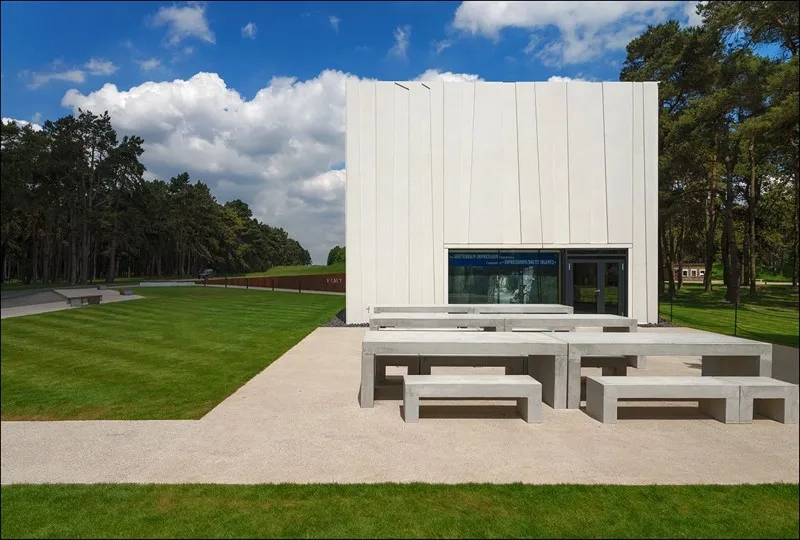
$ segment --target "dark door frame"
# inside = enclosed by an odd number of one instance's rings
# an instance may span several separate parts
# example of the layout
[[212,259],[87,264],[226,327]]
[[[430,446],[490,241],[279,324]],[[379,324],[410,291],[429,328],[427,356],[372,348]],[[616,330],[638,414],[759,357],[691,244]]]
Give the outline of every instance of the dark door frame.
[[627,273],[628,272],[627,253],[613,252],[606,255],[595,250],[589,252],[571,251],[566,252],[565,279],[565,303],[570,306],[574,305],[573,263],[597,263],[597,305],[599,314],[601,306],[603,311],[605,310],[605,281],[606,263],[616,263],[620,265],[618,280],[618,300],[620,307],[621,315],[627,316],[628,308]]

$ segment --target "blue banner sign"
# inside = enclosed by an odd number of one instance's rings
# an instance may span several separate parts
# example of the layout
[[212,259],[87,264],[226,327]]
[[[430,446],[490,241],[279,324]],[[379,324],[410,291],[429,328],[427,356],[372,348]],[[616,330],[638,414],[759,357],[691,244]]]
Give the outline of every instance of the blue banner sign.
[[498,252],[450,252],[448,258],[450,267],[475,267],[518,266],[557,267],[559,254],[556,252],[533,252],[502,251]]

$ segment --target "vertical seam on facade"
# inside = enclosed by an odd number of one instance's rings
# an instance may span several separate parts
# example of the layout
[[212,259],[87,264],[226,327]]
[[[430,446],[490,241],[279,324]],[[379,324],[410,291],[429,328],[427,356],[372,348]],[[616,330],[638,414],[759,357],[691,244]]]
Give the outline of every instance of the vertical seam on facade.
[[540,220],[540,244],[543,245],[544,238],[543,229],[543,218],[542,203],[541,186],[542,182],[540,162],[540,148],[538,108],[537,83],[534,83],[533,90],[534,88],[534,111],[535,117],[536,139],[537,171],[538,182],[539,200],[538,200]]
[[[631,275],[630,287],[635,293],[636,277],[632,269],[636,249],[635,242],[635,221],[634,212],[636,211],[634,203],[635,199],[635,146],[636,142],[635,133],[635,83],[631,83],[631,109],[632,113],[631,118],[631,183],[630,187],[631,191],[630,201],[631,207],[631,247],[629,251],[630,255],[629,266],[630,275]],[[636,311],[632,304],[629,312],[632,316]],[[633,298],[633,294],[631,294],[631,303]]]
[[474,128],[475,122],[474,122],[477,87],[476,83],[471,83],[473,88],[472,107],[472,114],[470,128],[471,137],[470,164],[469,195],[467,198],[467,236],[466,243],[470,243],[471,231],[471,216],[472,184],[474,173],[474,141],[475,137]]
[[[636,220],[633,214],[636,211],[633,203],[636,180],[636,137],[633,136],[636,132],[636,112],[634,105],[636,102],[636,84],[632,82],[631,87],[631,198],[630,202],[631,206],[631,246],[628,250],[629,257],[628,264],[628,270],[631,276],[630,284],[630,288],[635,294],[636,278],[633,272],[633,260],[636,255],[634,241],[636,237],[634,224]],[[633,304],[633,294],[630,294],[631,309],[628,312],[632,318],[635,311]]]
[[374,286],[373,297],[375,303],[377,304],[378,292],[377,264],[378,254],[378,197],[379,193],[378,166],[378,109],[377,105],[378,89],[378,84],[374,84],[373,89],[374,136],[373,174],[374,184],[373,217],[373,229],[374,233],[373,258],[372,264],[374,271],[373,282]]
[[568,223],[567,232],[568,236],[567,243],[571,243],[571,202],[570,179],[570,163],[569,140],[569,111],[568,88],[568,83],[564,83],[565,87],[565,100],[566,120],[565,124],[566,134],[566,139],[565,137],[567,160],[566,166],[567,176],[567,219]]
[[[645,107],[644,83],[640,83],[642,91],[641,107],[642,109],[642,130],[643,152],[643,175],[644,211],[645,253],[645,277],[647,274],[648,258],[647,241],[648,237],[647,192],[647,143]],[[649,315],[649,309],[651,301],[648,280],[645,278],[645,289],[646,307],[645,320]]]
[[396,262],[396,249],[394,246],[394,240],[396,236],[396,230],[397,226],[395,213],[396,205],[394,194],[396,178],[395,179],[396,169],[396,140],[397,128],[396,124],[397,120],[396,109],[396,87],[392,84],[392,110],[391,114],[392,120],[392,161],[391,180],[392,220],[392,231],[391,235],[392,243],[392,270],[390,274],[392,289],[389,295],[395,303],[396,293],[396,272],[393,270],[397,267]]
[[519,242],[524,243],[523,232],[523,228],[522,224],[523,220],[522,211],[521,182],[520,159],[519,121],[518,123],[519,113],[518,90],[518,83],[514,83],[514,94],[515,100],[514,117],[516,136],[516,141],[517,145],[516,149],[517,157],[517,180],[518,204],[519,234],[520,232]]
[[603,178],[604,182],[605,199],[606,235],[606,244],[610,243],[609,228],[609,207],[608,203],[609,199],[608,192],[608,165],[606,143],[606,129],[605,106],[604,88],[606,83],[602,82],[601,85],[601,95],[602,129],[603,154],[604,164],[604,174]]
[[434,174],[434,161],[433,157],[434,145],[434,120],[432,117],[432,104],[433,94],[430,87],[428,87],[428,102],[429,134],[430,170],[430,193],[431,201],[430,205],[431,227],[432,236],[431,241],[432,271],[433,283],[433,303],[436,304],[436,292],[437,288],[436,279],[436,267],[435,238],[436,234],[435,203]]
[[406,270],[407,281],[406,302],[410,302],[411,281],[411,251],[410,247],[411,243],[411,175],[411,121],[412,117],[411,98],[413,87],[410,87],[408,93],[407,119],[408,127],[407,163],[406,174],[407,204],[406,212],[407,214],[407,228],[406,241],[407,245]]

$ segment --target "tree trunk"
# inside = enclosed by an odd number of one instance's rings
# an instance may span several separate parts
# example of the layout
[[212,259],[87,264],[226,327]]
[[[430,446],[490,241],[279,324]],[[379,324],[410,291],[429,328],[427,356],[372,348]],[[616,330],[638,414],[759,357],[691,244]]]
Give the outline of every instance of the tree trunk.
[[75,219],[74,214],[71,218],[71,225],[69,235],[70,240],[69,253],[69,267],[70,277],[69,281],[70,285],[75,285],[77,282],[77,268],[78,264],[77,243],[77,235],[75,229]]
[[727,267],[726,294],[726,298],[730,303],[738,304],[739,298],[739,290],[740,268],[738,250],[735,234],[733,220],[734,191],[733,188],[733,175],[734,159],[728,160],[728,166],[726,172],[726,196],[724,208],[724,219],[725,245],[727,246],[724,263]]
[[715,237],[717,217],[716,207],[717,189],[717,182],[716,178],[717,174],[718,148],[718,133],[715,131],[711,166],[708,181],[708,189],[709,193],[707,199],[705,235],[705,265],[704,290],[709,293],[712,289],[712,269],[716,250],[715,243]]
[[111,245],[109,249],[109,261],[108,270],[106,276],[106,283],[110,284],[113,283],[116,276],[116,258],[117,240],[114,236],[112,239]]
[[756,285],[757,275],[757,268],[756,251],[757,247],[756,240],[756,211],[759,195],[756,183],[755,139],[751,136],[748,147],[748,153],[750,164],[749,209],[749,240],[748,245],[750,284],[749,294],[754,297],[757,293]]

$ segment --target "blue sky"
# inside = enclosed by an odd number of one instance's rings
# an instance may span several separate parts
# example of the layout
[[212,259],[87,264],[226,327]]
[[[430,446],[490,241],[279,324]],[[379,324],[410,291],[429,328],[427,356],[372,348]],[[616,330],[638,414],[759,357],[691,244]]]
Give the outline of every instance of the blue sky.
[[166,179],[187,169],[194,179],[206,181],[220,201],[242,197],[261,220],[284,227],[311,251],[315,262],[323,261],[329,248],[344,241],[344,136],[344,81],[350,77],[398,80],[421,78],[509,81],[545,81],[554,77],[593,80],[617,80],[626,43],[647,27],[674,18],[685,24],[697,23],[693,2],[226,2],[197,3],[127,2],[2,2],[1,7],[1,47],[0,112],[3,118],[39,123],[73,113],[79,107],[97,112],[108,110],[119,133],[136,133],[145,138],[148,176]]

